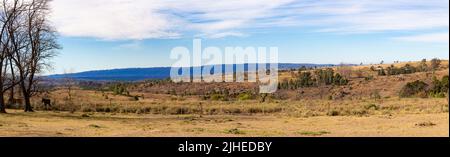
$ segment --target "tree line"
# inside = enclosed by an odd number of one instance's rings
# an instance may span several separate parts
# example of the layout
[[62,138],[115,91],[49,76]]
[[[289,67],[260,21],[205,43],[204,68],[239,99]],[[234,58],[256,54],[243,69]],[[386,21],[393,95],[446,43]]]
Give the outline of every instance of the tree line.
[[0,76],[0,113],[5,113],[5,94],[9,94],[9,102],[14,101],[14,89],[18,89],[22,98],[24,105],[24,112],[33,112],[30,99],[38,92],[38,88],[39,74],[44,70],[50,66],[49,60],[55,56],[60,46],[57,42],[57,34],[55,30],[48,21],[50,10],[49,6],[50,0],[1,0],[0,5]]
[[286,89],[295,90],[300,88],[309,87],[316,87],[322,85],[332,85],[339,86],[346,85],[350,82],[349,81],[346,77],[339,73],[337,73],[331,68],[321,69],[317,69],[312,72],[310,71],[303,71],[307,69],[300,68],[296,77],[296,78],[285,81],[280,82],[278,88],[281,89]]
[[407,64],[402,67],[396,67],[393,65],[390,66],[385,69],[383,67],[379,66],[378,69],[373,66],[370,69],[373,71],[377,71],[379,76],[389,76],[393,75],[410,74],[418,72],[426,72],[430,71],[434,72],[439,69],[439,68],[441,64],[441,60],[436,58],[430,61],[430,65],[427,64],[427,60],[425,59],[422,60],[417,66],[413,66],[409,64]]

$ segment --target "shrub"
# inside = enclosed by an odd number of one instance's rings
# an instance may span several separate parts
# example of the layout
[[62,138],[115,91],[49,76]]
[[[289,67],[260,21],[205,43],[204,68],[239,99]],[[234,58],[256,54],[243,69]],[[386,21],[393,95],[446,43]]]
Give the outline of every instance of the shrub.
[[420,93],[426,93],[428,85],[425,82],[417,80],[418,81],[408,83],[401,89],[400,93],[400,97],[411,97],[416,96]]
[[321,136],[327,134],[331,134],[331,132],[325,131],[314,132],[312,131],[302,131],[297,133],[305,136]]
[[230,129],[226,131],[226,133],[231,134],[236,134],[236,135],[240,134],[244,134],[246,133],[242,131],[237,128],[233,128],[235,129]]
[[252,95],[248,93],[243,93],[239,94],[238,98],[240,101],[251,100],[252,99]]
[[249,108],[247,110],[248,113],[253,114],[262,113],[263,111],[261,108],[253,107]]
[[441,98],[445,97],[448,92],[449,87],[448,83],[449,79],[449,75],[445,76],[440,80],[439,80],[435,77],[434,76],[431,88],[429,88],[429,85],[422,81],[419,81],[411,82],[407,84],[401,89],[400,93],[400,97],[413,97],[415,96],[423,98],[427,98],[428,96]]
[[437,125],[431,122],[423,122],[421,123],[416,124],[416,126],[423,127],[429,127]]
[[123,84],[116,84],[112,86],[111,85],[110,90],[114,92],[115,95],[124,95],[125,93],[129,93],[128,92],[125,85]]
[[353,115],[360,116],[364,116],[370,113],[366,110],[364,109],[358,109],[360,110],[355,110],[351,111],[352,116]]
[[311,72],[301,72],[298,78],[298,85],[301,87],[310,87],[314,85],[314,80],[313,80]]
[[88,127],[95,128],[103,128],[100,126],[95,124],[91,124],[87,126],[90,126]]
[[225,101],[225,97],[223,95],[219,94],[215,94],[211,95],[211,98],[210,99],[214,101]]
[[366,77],[364,77],[365,81],[369,81],[374,80],[374,76],[370,75]]
[[449,76],[445,76],[440,80],[438,80],[435,76],[433,79],[433,83],[432,88],[429,93],[430,93],[431,96],[440,98],[444,98],[445,96],[448,92],[449,86],[448,82],[449,80]]
[[373,109],[374,110],[379,110],[380,107],[378,105],[374,104],[370,104],[366,106],[365,105],[365,109],[369,110]]
[[326,114],[329,116],[339,116],[340,114],[340,112],[336,110],[331,110],[333,111],[330,111]]
[[377,90],[373,91],[370,95],[370,97],[371,99],[380,100],[382,96],[381,95],[379,91]]

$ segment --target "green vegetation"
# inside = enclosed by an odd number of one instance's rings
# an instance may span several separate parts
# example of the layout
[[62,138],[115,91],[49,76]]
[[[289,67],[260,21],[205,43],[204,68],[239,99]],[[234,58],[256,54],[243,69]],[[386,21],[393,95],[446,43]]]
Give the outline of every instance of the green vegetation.
[[[427,61],[426,59],[423,59],[419,64],[418,66],[413,66],[409,64],[404,65],[406,66],[400,67],[396,67],[393,65],[385,69],[380,66],[379,68],[378,66],[378,75],[381,76],[401,75],[402,74],[410,74],[418,72],[423,72],[434,71],[438,70],[441,64],[441,60],[437,59],[432,59],[430,62],[430,66],[428,66]],[[377,71],[375,67],[372,66],[371,69],[373,71]]]
[[312,73],[308,71],[300,71],[295,79],[293,79],[279,83],[279,88],[282,89],[286,89],[293,90],[306,87],[316,87],[322,85],[333,85],[338,86],[347,85],[349,81],[349,80],[340,74],[335,72],[333,69],[329,68],[325,69],[318,69],[313,72],[315,73]]
[[431,86],[424,82],[419,80],[412,82],[408,83],[401,89],[400,93],[400,97],[412,97],[416,96],[420,97],[424,97],[424,98],[429,96],[433,97],[437,97],[441,98],[445,97],[446,94],[448,94],[449,85],[448,83],[449,79],[449,75],[445,76],[440,80],[439,80],[435,77],[433,78],[433,82]]
[[109,87],[109,89],[110,91],[114,91],[112,92],[116,95],[123,95],[128,94],[129,96],[129,92],[127,90],[126,85],[122,84],[115,84]]
[[444,98],[447,93],[448,93],[449,87],[449,76],[445,76],[440,80],[438,80],[435,76],[433,79],[433,84],[432,88],[429,93],[433,97]]
[[253,96],[249,93],[243,93],[239,94],[238,98],[240,101],[251,100],[253,99]]
[[226,96],[225,96],[222,94],[214,94],[210,96],[210,99],[214,101],[227,101]]
[[400,93],[400,97],[408,97],[419,96],[420,93],[421,97],[426,96],[426,91],[429,85],[422,81],[417,80],[417,81],[412,82],[408,83],[401,89]]
[[345,78],[340,75],[342,74],[336,73],[335,73],[333,69],[329,68],[325,69],[326,70],[321,69],[317,70],[314,72],[317,78],[317,83],[320,84],[331,85],[335,85],[339,86],[342,85],[346,85],[348,84],[348,80]]

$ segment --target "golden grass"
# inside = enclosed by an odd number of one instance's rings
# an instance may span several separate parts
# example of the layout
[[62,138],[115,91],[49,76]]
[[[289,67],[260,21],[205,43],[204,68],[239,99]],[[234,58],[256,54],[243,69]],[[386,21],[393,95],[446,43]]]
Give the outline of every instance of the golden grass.
[[[354,116],[340,116],[336,117],[322,116],[306,118],[283,116],[205,116],[201,117],[194,115],[184,115],[180,116],[168,115],[150,115],[120,114],[90,113],[88,118],[81,113],[51,112],[22,113],[22,111],[8,110],[9,114],[0,114],[0,136],[51,137],[57,136],[70,137],[191,137],[234,137],[238,136],[255,137],[299,137],[303,136],[308,137],[312,136],[317,137],[390,137],[394,136],[415,137],[449,137],[449,113],[433,114],[410,114],[382,115],[358,117]],[[420,125],[430,123],[434,125]]]
[[[52,110],[90,113],[91,112],[113,113],[179,115],[187,114],[206,115],[253,115],[257,114],[270,115],[282,115],[298,117],[325,116],[352,116],[381,115],[403,113],[413,114],[424,113],[444,113],[448,112],[448,102],[442,98],[430,98],[426,99],[416,98],[398,98],[400,97],[385,98],[377,100],[368,98],[346,100],[348,99],[340,100],[309,99],[301,100],[269,100],[269,102],[261,103],[257,100],[235,101],[208,101],[200,100],[196,96],[188,97],[146,94],[146,97],[153,97],[154,98],[135,101],[125,96],[120,96],[109,94],[108,99],[105,99],[102,92],[80,90],[76,90],[72,101],[64,100],[64,91],[57,91],[52,94],[53,106]],[[36,98],[34,105],[36,109],[44,110]]]

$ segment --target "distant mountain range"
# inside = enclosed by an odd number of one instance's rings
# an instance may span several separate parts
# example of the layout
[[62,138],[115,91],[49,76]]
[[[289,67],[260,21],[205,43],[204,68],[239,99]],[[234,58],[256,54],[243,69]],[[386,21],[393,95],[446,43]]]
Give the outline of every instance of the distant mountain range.
[[[52,79],[70,78],[79,80],[102,81],[135,81],[157,79],[165,79],[170,78],[170,74],[171,68],[169,67],[157,67],[153,68],[129,68],[121,69],[101,70],[81,72],[77,73],[50,75],[46,77]],[[298,64],[284,63],[279,65],[279,69],[282,70],[297,69],[304,66],[309,68],[310,67],[323,67],[336,66],[332,64]],[[233,65],[233,69],[237,69],[235,68],[239,65]],[[245,69],[247,72],[247,64],[245,64]],[[225,67],[229,65],[223,65],[223,70]]]

